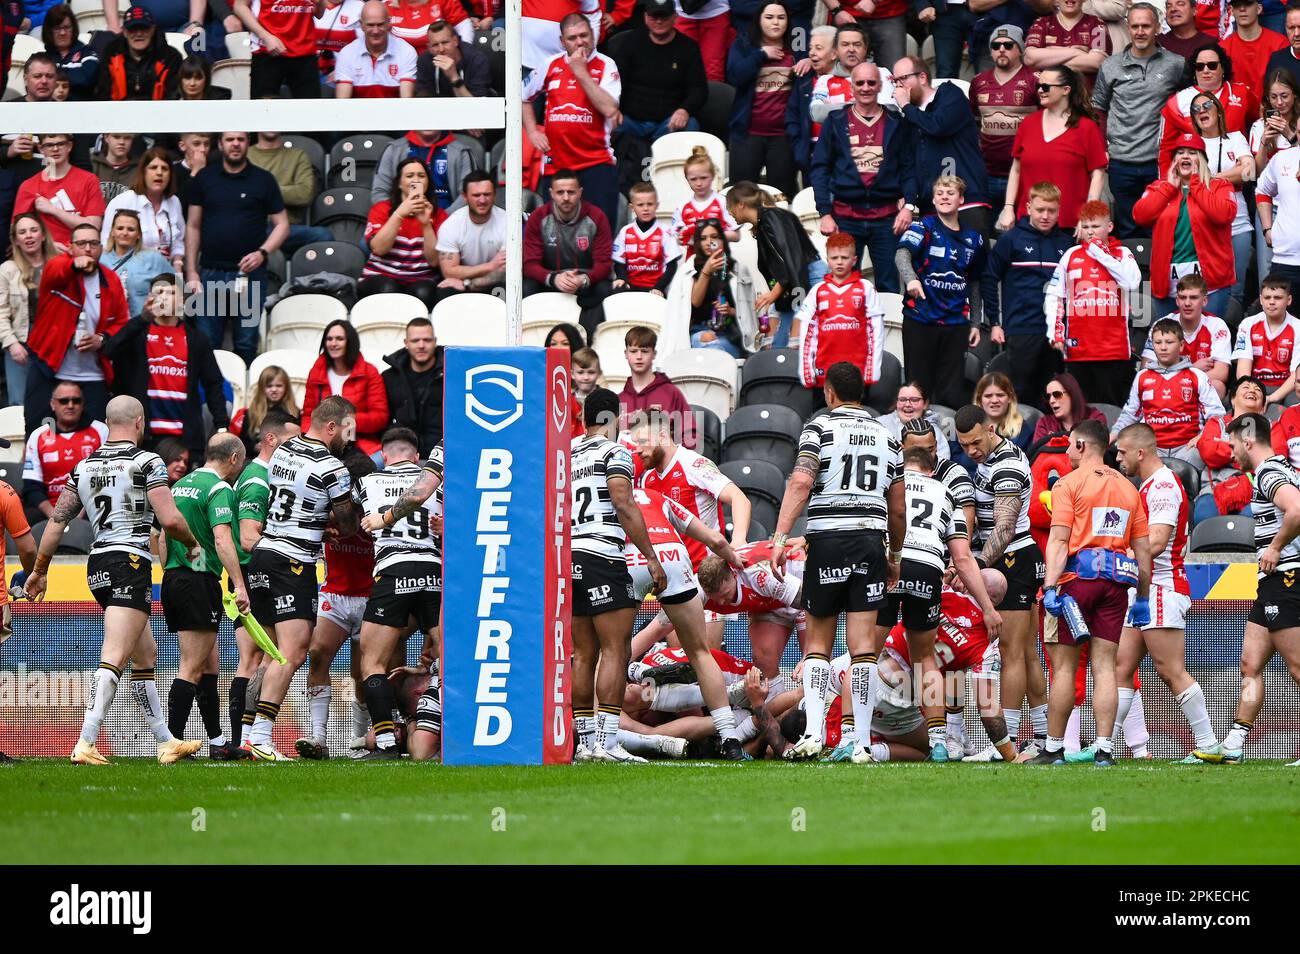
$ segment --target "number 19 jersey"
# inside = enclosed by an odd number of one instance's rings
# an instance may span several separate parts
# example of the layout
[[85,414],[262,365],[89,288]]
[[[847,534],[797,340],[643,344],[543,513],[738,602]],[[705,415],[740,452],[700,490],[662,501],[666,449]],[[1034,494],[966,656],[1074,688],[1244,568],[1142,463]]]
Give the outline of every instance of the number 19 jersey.
[[634,477],[634,468],[630,452],[623,445],[598,435],[585,435],[573,441],[571,452],[572,527],[571,550],[623,563],[627,538],[610,497],[608,484],[609,478],[622,478],[628,481],[630,490]]
[[300,434],[278,446],[268,466],[269,506],[265,528],[256,549],[265,550],[302,563],[315,563],[321,554],[323,538],[332,505],[350,499],[351,480],[348,471],[323,443]]
[[807,509],[807,533],[865,530],[882,531],[887,529],[887,491],[901,476],[900,446],[866,408],[854,405],[842,405],[809,421],[800,436],[799,456],[817,461],[818,473]]
[[[420,563],[441,563],[440,544],[431,527],[431,519],[441,515],[441,495],[436,491],[417,509],[392,526],[376,532],[374,536],[375,560],[374,570],[376,574],[399,564]],[[384,514],[398,502],[423,471],[421,465],[411,462],[400,462],[361,478],[354,492],[354,499],[367,515]]]
[[146,560],[150,559],[149,541],[154,515],[147,495],[153,488],[168,488],[166,469],[159,455],[141,449],[132,443],[124,441],[106,443],[74,466],[67,485],[74,487],[91,523],[94,537],[91,553],[122,552],[134,554]]

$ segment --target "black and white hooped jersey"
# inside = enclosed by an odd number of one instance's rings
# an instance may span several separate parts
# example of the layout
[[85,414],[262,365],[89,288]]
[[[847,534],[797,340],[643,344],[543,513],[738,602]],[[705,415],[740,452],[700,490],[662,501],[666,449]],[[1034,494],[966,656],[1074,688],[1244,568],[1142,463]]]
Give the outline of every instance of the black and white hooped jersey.
[[[440,539],[433,533],[432,520],[442,515],[441,484],[438,490],[412,512],[391,526],[374,533],[375,572],[379,573],[398,564],[423,563],[441,563]],[[366,515],[384,514],[399,502],[425,468],[413,462],[400,462],[360,478],[353,492],[354,499]]]
[[168,489],[166,466],[158,455],[126,441],[106,443],[75,465],[69,477],[68,486],[74,487],[92,527],[93,536],[92,553],[125,552],[150,560],[150,535],[155,519],[147,494],[156,488]]
[[321,555],[322,541],[333,504],[350,500],[351,478],[345,467],[324,444],[305,435],[299,435],[286,441],[279,446],[268,465],[269,505],[264,531],[257,547],[299,562],[314,563]]
[[[1285,456],[1278,455],[1269,458],[1256,467],[1254,473],[1254,489],[1251,504],[1251,508],[1255,523],[1254,535],[1257,557],[1269,547],[1281,526],[1282,512],[1274,503],[1274,499],[1280,488],[1287,483],[1300,488],[1300,478]],[[1289,542],[1282,551],[1276,571],[1293,571],[1300,567],[1300,537]],[[1260,579],[1267,574],[1260,572]]]
[[1019,498],[1020,506],[1013,537],[1006,547],[1004,552],[1013,552],[1033,543],[1030,533],[1029,509],[1032,480],[1030,465],[1023,451],[1009,440],[1003,439],[988,458],[977,466],[974,487],[978,526],[978,549],[982,549],[994,528],[995,498],[1001,496],[1015,496]]
[[913,471],[905,471],[904,476],[907,504],[907,529],[902,554],[903,559],[919,562],[942,571],[947,567],[949,560],[948,541],[968,536],[964,514],[948,487],[936,478]]
[[842,405],[811,420],[805,425],[799,441],[798,455],[818,460],[818,473],[807,508],[807,533],[864,530],[885,531],[887,527],[887,492],[901,476],[900,445],[866,409],[856,405]]
[[950,458],[939,460],[933,476],[948,488],[960,509],[968,504],[974,505],[976,501],[974,484],[967,469]]
[[571,550],[622,562],[627,539],[610,497],[608,484],[609,478],[624,478],[632,485],[635,474],[630,451],[623,445],[599,435],[586,435],[573,440],[571,452]]

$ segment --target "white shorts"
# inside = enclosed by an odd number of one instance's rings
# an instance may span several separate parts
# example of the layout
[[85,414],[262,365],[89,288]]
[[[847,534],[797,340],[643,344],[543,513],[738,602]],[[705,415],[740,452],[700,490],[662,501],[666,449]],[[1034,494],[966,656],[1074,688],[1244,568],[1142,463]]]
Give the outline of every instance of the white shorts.
[[351,638],[359,637],[368,597],[339,595],[321,591],[318,613],[318,619],[327,619],[339,627]]
[[[1140,628],[1144,631],[1151,629],[1171,629],[1184,630],[1186,617],[1191,605],[1190,597],[1176,592],[1173,588],[1153,584],[1150,588],[1149,600],[1150,614],[1150,623]],[[1129,590],[1129,602],[1130,610],[1136,598],[1136,588]],[[1125,626],[1132,627],[1131,619],[1126,615]]]
[[[685,546],[678,544],[661,544],[655,547],[655,552],[667,578],[666,587],[656,596],[661,604],[686,602],[698,592],[690,558]],[[642,601],[652,594],[653,583],[643,556],[634,546],[629,546],[625,551],[625,560],[632,579],[634,594]]]
[[882,697],[877,702],[872,718],[871,729],[872,734],[890,738],[899,738],[924,727],[925,721],[920,709],[913,706],[901,707]]

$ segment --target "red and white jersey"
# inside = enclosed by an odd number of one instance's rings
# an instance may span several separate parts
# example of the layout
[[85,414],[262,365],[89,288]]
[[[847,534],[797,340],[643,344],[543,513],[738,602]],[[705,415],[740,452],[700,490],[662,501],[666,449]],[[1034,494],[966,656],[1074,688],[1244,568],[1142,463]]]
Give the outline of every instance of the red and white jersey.
[[1186,491],[1169,467],[1162,467],[1142,483],[1139,492],[1150,525],[1165,525],[1173,528],[1169,541],[1163,550],[1152,558],[1152,585],[1170,588],[1181,594],[1190,596],[1190,589],[1184,565],[1184,557],[1188,544],[1189,503]]
[[414,48],[417,55],[426,51],[428,47],[428,28],[431,23],[444,21],[454,28],[468,19],[468,14],[459,0],[429,0],[419,5],[401,2],[389,5],[392,35],[401,38]]
[[[685,508],[708,527],[722,531],[721,510],[717,497],[733,482],[719,470],[716,464],[699,454],[683,447],[679,447],[662,472],[652,467],[648,469],[640,477],[640,488],[657,491]],[[695,570],[708,555],[707,547],[694,539],[685,541]]]
[[[945,588],[941,592],[941,617],[936,636],[935,651],[942,673],[979,669],[990,647],[989,639],[982,612],[976,600],[968,594]],[[895,652],[904,663],[911,664],[903,625],[899,623],[891,631],[884,645]]]
[[656,222],[647,231],[643,231],[637,222],[633,221],[618,232],[613,242],[612,261],[626,265],[629,284],[636,288],[647,289],[654,288],[663,276],[667,263],[676,260],[681,253],[672,230]]
[[1300,360],[1297,345],[1300,341],[1300,321],[1288,314],[1280,326],[1274,329],[1262,312],[1244,319],[1239,328],[1231,359],[1247,358],[1251,363],[1251,374],[1270,390],[1281,384],[1292,374]]
[[[580,85],[568,63],[566,53],[551,58],[544,68],[532,72],[524,92],[524,101],[530,102],[543,92],[546,98],[544,128],[551,150],[546,156],[546,167],[551,171],[567,167],[576,171],[615,162],[610,140],[613,119],[606,119],[594,106]],[[587,68],[593,81],[617,102],[621,96],[621,80],[614,60],[597,51],[587,61]]]
[[[285,46],[284,57],[316,56],[315,3],[308,0],[251,0],[251,12],[258,22],[266,31],[282,41]],[[255,55],[266,53],[257,34],[249,31],[250,48]]]
[[744,571],[730,570],[736,582],[736,601],[729,605],[710,598],[705,603],[705,609],[719,614],[728,615],[743,612],[757,615],[779,613],[783,615],[797,616],[800,611],[800,601],[806,556],[803,550],[795,549],[788,553],[783,573],[785,579],[778,579],[771,569],[771,541],[759,541],[739,548],[737,552],[745,559],[747,565]]
[[[809,102],[824,102],[831,106],[843,106],[853,101],[852,85],[849,77],[831,73],[818,76],[814,83]],[[814,144],[819,138],[822,124],[814,121],[811,125],[811,137]]]
[[1194,0],[1194,21],[1198,31],[1217,39],[1226,36],[1231,26],[1230,4],[1219,0]]
[[[642,664],[653,667],[689,662],[689,657],[682,648],[662,647],[651,650],[641,661]],[[724,675],[743,676],[755,665],[751,662],[739,659],[715,648],[711,653]]]
[[[1178,138],[1183,133],[1196,131],[1190,118],[1190,108],[1192,100],[1203,92],[1194,86],[1189,86],[1171,95],[1161,110],[1161,136],[1158,155],[1158,175],[1164,178]],[[1213,95],[1218,99],[1223,109],[1226,132],[1247,133],[1259,112],[1259,101],[1247,85],[1239,80],[1224,82]]]
[[795,318],[800,322],[799,358],[801,379],[806,387],[819,388],[823,386],[827,369],[837,362],[847,361],[862,370],[866,383],[871,384],[879,379],[885,338],[884,309],[872,283],[855,271],[841,285],[829,276],[818,283],[804,300]]
[[50,504],[56,503],[74,467],[79,461],[88,457],[107,439],[108,429],[104,422],[94,421],[87,427],[68,432],[60,432],[46,424],[37,428],[27,440],[22,479],[44,484]]
[[1135,376],[1128,399],[1111,431],[1117,432],[1130,424],[1140,421],[1149,425],[1155,431],[1158,447],[1165,449],[1186,445],[1197,438],[1208,420],[1225,413],[1220,399],[1203,371],[1189,366],[1184,358],[1170,368],[1143,369]]
[[724,231],[738,231],[739,226],[727,210],[725,201],[718,193],[714,192],[702,200],[691,196],[674,213],[672,224],[678,243],[682,250],[690,250],[696,225],[700,221],[711,218],[719,220],[723,223]]
[[[1204,312],[1197,326],[1191,333],[1184,327],[1183,332],[1184,344],[1181,354],[1193,365],[1206,357],[1217,362],[1229,363],[1232,358],[1232,340],[1230,332],[1226,324],[1221,318]],[[1149,335],[1142,352],[1142,359],[1145,366],[1153,367],[1156,363],[1153,346]]]
[[320,16],[314,19],[316,47],[320,55],[322,71],[332,73],[334,57],[337,53],[354,40],[361,36],[360,29],[361,12],[364,5],[364,0],[342,0],[342,2],[324,8]]
[[359,37],[337,53],[334,77],[336,84],[351,84],[353,98],[397,98],[400,92],[402,82],[415,83],[417,56],[409,44],[390,38],[384,52],[376,57],[367,50],[364,37]]
[[324,551],[327,575],[321,592],[344,596],[369,596],[372,587],[375,562],[373,541],[366,534],[357,534],[343,539],[327,539]]
[[[656,491],[638,488],[633,491],[634,500],[637,504],[646,527],[648,537],[652,547],[657,548],[662,545],[681,544],[687,529],[695,518],[684,506]],[[636,548],[629,544],[630,549]]]
[[1045,307],[1047,318],[1047,337],[1054,342],[1065,341],[1067,361],[1124,360],[1130,358],[1131,348],[1128,331],[1129,293],[1137,289],[1141,281],[1141,270],[1131,251],[1112,237],[1104,244],[1097,242],[1072,247],[1064,254],[1045,290]]

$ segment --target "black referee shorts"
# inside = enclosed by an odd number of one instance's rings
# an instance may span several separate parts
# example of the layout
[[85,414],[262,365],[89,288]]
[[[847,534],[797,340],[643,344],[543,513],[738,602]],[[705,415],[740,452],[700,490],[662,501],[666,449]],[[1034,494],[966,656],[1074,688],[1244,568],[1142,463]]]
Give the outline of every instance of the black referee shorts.
[[222,611],[222,598],[220,580],[210,573],[200,573],[184,567],[164,570],[160,592],[161,602],[167,627],[170,632],[178,633],[184,631],[217,632]]

